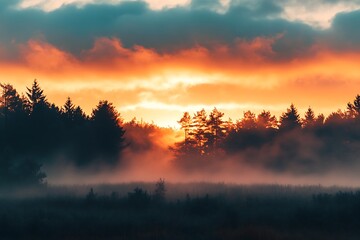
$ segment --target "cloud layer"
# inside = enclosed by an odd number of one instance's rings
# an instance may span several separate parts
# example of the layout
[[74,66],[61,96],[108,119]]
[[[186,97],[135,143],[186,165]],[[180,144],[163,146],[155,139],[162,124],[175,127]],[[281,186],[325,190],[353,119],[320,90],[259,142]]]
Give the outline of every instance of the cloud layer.
[[[360,38],[356,33],[357,21],[360,16],[359,11],[345,12],[340,12],[333,18],[330,28],[323,30],[319,29],[305,22],[288,20],[284,15],[288,8],[295,5],[294,1],[231,1],[224,13],[218,11],[224,5],[219,2],[194,0],[188,5],[156,10],[151,9],[148,3],[137,1],[121,2],[117,4],[104,3],[100,4],[91,3],[79,6],[79,4],[87,1],[65,1],[63,6],[48,12],[40,8],[18,8],[19,5],[9,1],[2,1],[0,8],[1,13],[1,20],[0,27],[1,35],[0,39],[3,44],[18,43],[24,43],[31,39],[41,39],[63,50],[78,55],[84,50],[91,48],[96,39],[102,37],[121,39],[125,47],[131,47],[137,45],[154,49],[160,52],[169,52],[184,48],[189,48],[199,45],[210,48],[217,44],[224,44],[234,48],[239,40],[252,40],[260,37],[271,38],[278,36],[271,46],[274,53],[274,58],[291,58],[298,57],[311,52],[315,44],[320,44],[330,47],[342,48],[357,47]],[[324,11],[339,4],[335,1],[324,1],[314,7]],[[308,11],[311,3],[307,3],[302,7]]]

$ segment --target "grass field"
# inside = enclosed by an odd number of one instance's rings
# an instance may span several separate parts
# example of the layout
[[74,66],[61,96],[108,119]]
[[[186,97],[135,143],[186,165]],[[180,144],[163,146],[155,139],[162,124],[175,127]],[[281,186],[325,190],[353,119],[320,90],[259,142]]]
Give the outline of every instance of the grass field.
[[[0,198],[0,239],[165,239],[246,239],[250,240],[261,239],[291,240],[313,239],[322,240],[343,239],[360,239],[360,192],[354,188],[310,186],[251,185],[234,185],[201,183],[185,184],[166,184],[166,199],[156,199],[154,193],[155,183],[128,183],[130,184],[86,186],[50,186],[30,192],[21,191],[8,193],[2,192]],[[88,192],[93,186],[93,193]]]

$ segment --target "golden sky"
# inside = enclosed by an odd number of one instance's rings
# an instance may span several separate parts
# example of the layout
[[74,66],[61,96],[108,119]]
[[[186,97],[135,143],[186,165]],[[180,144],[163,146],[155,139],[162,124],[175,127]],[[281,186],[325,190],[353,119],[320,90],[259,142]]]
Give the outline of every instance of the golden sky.
[[0,82],[13,84],[20,92],[24,92],[34,79],[38,80],[51,102],[62,105],[68,95],[89,114],[98,101],[106,99],[113,102],[125,120],[135,117],[164,126],[176,126],[184,111],[194,112],[203,108],[210,110],[215,106],[233,119],[241,118],[245,110],[259,112],[265,108],[278,116],[293,102],[303,114],[310,105],[318,113],[328,114],[340,108],[344,109],[347,103],[360,93],[360,36],[356,32],[356,20],[360,18],[356,1],[335,1],[331,4],[324,0],[313,6],[314,16],[306,16],[306,4],[301,5],[299,18],[291,10],[300,5],[299,1],[221,1],[216,4],[212,1],[206,4],[195,1],[175,1],[162,6],[160,1],[139,2],[109,1],[70,1],[53,1],[52,7],[45,1],[22,1],[15,6],[7,1],[0,7]]

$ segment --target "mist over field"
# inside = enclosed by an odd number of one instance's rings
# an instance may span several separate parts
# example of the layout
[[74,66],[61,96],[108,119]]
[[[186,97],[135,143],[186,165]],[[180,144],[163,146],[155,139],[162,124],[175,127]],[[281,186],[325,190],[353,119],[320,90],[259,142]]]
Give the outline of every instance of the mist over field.
[[[167,182],[178,183],[204,182],[238,184],[264,184],[303,185],[344,186],[359,187],[360,181],[358,174],[360,168],[358,155],[354,152],[338,158],[331,158],[325,152],[323,157],[319,151],[324,145],[319,138],[312,133],[291,132],[269,144],[257,149],[252,146],[247,146],[239,152],[234,152],[221,156],[217,159],[205,159],[200,162],[189,165],[187,161],[196,161],[196,156],[189,155],[184,163],[178,161],[169,147],[173,146],[176,141],[182,141],[184,134],[182,130],[151,126],[145,131],[139,126],[127,129],[125,135],[128,139],[128,148],[124,150],[122,157],[112,166],[97,164],[95,166],[79,167],[70,163],[56,162],[43,168],[48,174],[47,180],[50,185],[65,184],[73,185],[80,184],[93,184],[133,182],[152,182],[159,178],[165,178]],[[289,153],[288,158],[281,161],[275,157],[281,158],[283,154],[288,154],[284,148],[290,145],[296,148],[295,152]]]

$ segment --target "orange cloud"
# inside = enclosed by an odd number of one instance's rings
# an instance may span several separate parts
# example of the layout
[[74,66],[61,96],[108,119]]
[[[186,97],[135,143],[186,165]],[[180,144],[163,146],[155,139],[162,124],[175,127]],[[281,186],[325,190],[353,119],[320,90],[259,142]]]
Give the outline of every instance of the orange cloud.
[[93,62],[94,61],[99,62],[103,62],[107,64],[110,62],[114,61],[115,64],[118,60],[120,63],[125,60],[128,63],[133,63],[140,64],[144,62],[151,62],[159,58],[159,55],[153,50],[145,48],[141,46],[134,46],[133,49],[130,49],[123,47],[122,42],[118,39],[114,38],[108,39],[110,38],[100,38],[95,41],[94,47],[89,50],[83,52],[83,56],[85,61]]
[[24,61],[26,66],[32,69],[48,70],[52,71],[62,69],[63,67],[70,66],[74,65],[76,62],[75,58],[70,54],[62,51],[51,45],[45,42],[38,41],[34,40],[30,40],[26,45],[20,45],[21,56]]
[[63,51],[43,41],[30,40],[27,44],[19,46],[19,62],[0,60],[0,82],[11,82],[20,92],[25,90],[25,86],[29,86],[35,77],[39,80],[50,100],[60,105],[70,96],[89,113],[99,99],[107,99],[113,102],[119,109],[127,121],[134,116],[166,125],[176,125],[176,121],[187,108],[190,112],[202,107],[209,109],[215,106],[222,108],[231,118],[239,118],[246,109],[259,111],[264,107],[279,115],[292,101],[302,110],[311,105],[318,112],[328,113],[344,107],[358,92],[360,84],[360,72],[358,65],[360,54],[355,52],[349,53],[331,51],[324,47],[314,47],[315,54],[287,62],[271,60],[274,53],[272,46],[279,36],[271,38],[257,38],[251,41],[238,39],[235,43],[235,47],[217,43],[210,47],[198,46],[165,54],[142,46],[124,47],[120,40],[115,38],[98,38],[92,48],[83,52],[78,56]]
[[244,58],[248,59],[250,61],[254,62],[263,61],[267,59],[265,58],[272,57],[276,54],[275,53],[272,48],[272,46],[275,42],[275,41],[279,39],[283,36],[282,35],[278,35],[280,36],[269,38],[261,37],[257,37],[254,39],[249,41],[242,39],[237,39],[235,43],[236,45],[236,49],[239,55]]

